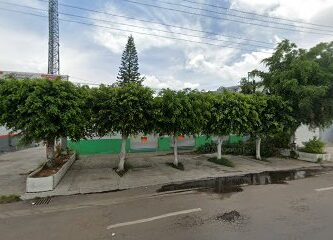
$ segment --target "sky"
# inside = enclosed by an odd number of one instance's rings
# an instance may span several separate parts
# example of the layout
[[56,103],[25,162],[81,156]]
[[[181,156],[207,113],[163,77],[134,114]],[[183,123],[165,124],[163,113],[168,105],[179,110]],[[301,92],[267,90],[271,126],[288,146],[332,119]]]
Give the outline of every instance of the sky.
[[[223,0],[219,1],[209,0],[91,0],[59,0],[60,24],[60,73],[71,77],[69,81],[94,84],[110,84],[116,81],[122,54],[129,35],[133,35],[138,53],[140,72],[145,78],[144,85],[157,89],[166,88],[178,89],[187,88],[195,88],[201,90],[214,90],[222,86],[226,87],[237,85],[242,77],[246,77],[248,72],[254,69],[265,69],[261,62],[264,58],[269,57],[277,43],[283,39],[289,39],[300,47],[309,48],[320,42],[333,40],[333,0]],[[47,73],[48,37],[47,1],[35,0],[0,0],[0,70],[9,71],[40,72]],[[314,25],[303,25],[309,29],[297,29],[295,21],[330,26],[330,28]],[[233,9],[271,16],[272,18],[266,18],[235,11]],[[325,29],[319,34],[304,33],[308,31],[317,31],[308,28]],[[279,20],[273,18],[286,18],[295,22]],[[80,7],[81,9],[70,8],[64,4]],[[82,8],[94,10],[85,12]],[[271,22],[278,21],[280,26]],[[29,8],[7,3],[23,5]]]

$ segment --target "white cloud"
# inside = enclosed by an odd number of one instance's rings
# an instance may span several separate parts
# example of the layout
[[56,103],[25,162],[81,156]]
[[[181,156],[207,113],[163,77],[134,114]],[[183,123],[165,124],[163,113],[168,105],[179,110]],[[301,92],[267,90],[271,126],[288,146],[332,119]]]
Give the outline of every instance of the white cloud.
[[270,16],[281,17],[291,19],[296,19],[309,20],[319,12],[329,7],[333,4],[331,0],[269,0],[271,1],[263,0],[231,0],[230,4],[231,8],[240,9],[252,12],[263,13],[269,14]]
[[186,81],[183,82],[179,80],[177,80],[172,77],[167,77],[163,79],[160,79],[153,75],[146,75],[145,78],[145,82],[144,80],[143,85],[150,87],[156,90],[159,90],[164,88],[168,88],[176,90],[178,90],[186,88],[190,88],[195,89],[199,87],[199,85],[200,84]]
[[0,39],[0,65],[2,70],[20,71],[41,72],[45,72],[47,69],[47,40],[41,36],[28,31],[22,32],[23,31],[18,32],[9,28],[0,28],[0,36],[2,36]]

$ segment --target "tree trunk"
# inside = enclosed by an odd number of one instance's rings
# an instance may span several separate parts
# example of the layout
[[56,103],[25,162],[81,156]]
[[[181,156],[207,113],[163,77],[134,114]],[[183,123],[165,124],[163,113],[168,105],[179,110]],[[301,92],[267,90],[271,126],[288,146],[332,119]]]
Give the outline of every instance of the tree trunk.
[[261,138],[258,136],[256,136],[256,158],[257,160],[261,160],[261,155],[260,150],[261,146],[260,148],[261,144]]
[[47,165],[49,167],[54,167],[55,165],[55,140],[47,140],[46,145],[46,149]]
[[296,141],[295,143],[296,139],[296,131],[297,130],[293,131],[293,133],[290,138],[290,147],[292,151],[296,151],[297,150]]
[[61,149],[62,152],[66,152],[67,150],[67,137],[64,137],[60,139]]
[[121,150],[119,156],[119,162],[117,171],[124,171],[126,155],[126,148],[127,136],[123,135],[122,134],[122,139]]
[[222,158],[222,144],[223,140],[221,136],[218,136],[218,140],[217,143],[218,141],[217,148],[217,158],[220,159]]
[[174,152],[174,165],[177,166],[178,166],[179,161],[178,160],[178,154],[177,149],[178,151],[177,147],[178,148],[177,136],[175,135],[173,136]]

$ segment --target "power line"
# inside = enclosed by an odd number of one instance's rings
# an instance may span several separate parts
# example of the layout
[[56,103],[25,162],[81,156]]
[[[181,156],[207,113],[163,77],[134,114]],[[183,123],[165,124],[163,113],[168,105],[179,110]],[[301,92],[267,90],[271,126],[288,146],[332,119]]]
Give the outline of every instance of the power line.
[[[115,30],[117,31],[134,33],[148,36],[152,36],[162,38],[168,39],[177,40],[185,42],[195,43],[205,45],[220,47],[227,48],[243,50],[248,51],[255,51],[259,52],[268,53],[270,54],[271,52],[264,51],[255,49],[251,49],[238,47],[223,45],[215,44],[206,42],[202,42],[185,39],[167,36],[163,36],[155,34],[140,32],[131,30],[127,30],[106,26],[95,24],[78,21],[58,18],[60,21],[74,23],[88,26],[92,26],[106,29]],[[35,13],[29,13],[17,10],[8,9],[2,8],[0,8],[0,10],[8,11],[22,14],[46,18],[48,17],[44,15],[33,14]]]
[[[152,4],[139,2],[131,0],[121,0],[130,3],[142,5],[155,8],[167,10],[196,16],[206,17],[214,19],[229,21],[245,24],[258,26],[262,27],[280,29],[278,30],[295,31],[305,33],[322,35],[333,36],[333,34],[329,34],[327,33],[307,31],[284,28],[276,26],[270,26],[262,24],[243,21],[214,16],[203,14],[191,12],[186,11],[177,9],[154,5]],[[243,18],[245,17],[240,17]]]
[[[167,2],[162,0],[155,0],[155,1],[169,5],[174,6],[184,7],[188,9],[198,10],[211,13],[223,15],[230,16],[242,19],[252,20],[260,22],[264,22],[266,23],[267,21],[261,19],[257,19],[249,17],[236,15],[231,13],[225,13],[217,11],[199,8],[182,4],[176,3]],[[284,26],[291,27],[296,27],[310,30],[323,31],[333,32],[333,30],[325,30],[311,27],[301,26],[296,26],[292,24],[279,22],[269,22],[271,23]]]
[[[82,10],[85,11],[108,15],[111,16],[122,18],[129,19],[146,23],[150,23],[169,27],[177,28],[190,31],[204,33],[209,35],[222,36],[230,38],[236,38],[242,40],[250,41],[265,44],[272,45],[272,43],[253,39],[246,38],[239,36],[221,33],[206,31],[190,28],[179,26],[164,23],[152,21],[150,20],[140,19],[132,17],[121,15],[116,14],[108,12],[91,9],[72,5],[61,3],[58,4],[62,6],[69,8]],[[47,0],[38,0],[36,1],[47,2]]]
[[310,25],[315,26],[329,28],[333,28],[333,26],[327,25],[319,24],[308,22],[297,20],[290,19],[286,18],[270,16],[268,15],[245,11],[237,9],[230,8],[221,6],[222,5],[217,5],[204,3],[200,3],[195,1],[187,0],[181,0],[184,2],[193,3],[195,4],[207,6],[219,8],[229,11],[239,12],[240,13],[252,15],[262,17],[278,20],[280,20],[297,23],[302,24]]
[[[201,36],[189,34],[175,32],[152,28],[149,28],[135,25],[129,24],[120,23],[107,20],[88,17],[72,14],[65,13],[59,12],[60,16],[61,15],[80,18],[84,19],[97,21],[104,22],[126,26],[138,28],[146,30],[159,31],[159,32],[168,33],[174,34],[182,36],[193,37],[207,39],[220,42],[224,42],[239,45],[251,46],[259,48],[271,49],[272,50],[274,48],[270,48],[266,46],[259,45],[248,43],[240,43],[226,40],[218,39],[212,37],[206,36]],[[45,9],[37,8],[24,5],[8,3],[10,5],[12,5],[41,11],[48,11]],[[0,3],[2,2],[4,1],[0,1]]]
[[[146,30],[148,29],[153,31],[157,31],[165,33],[169,33],[176,34],[182,36],[193,37],[206,39],[221,42],[229,43],[239,45],[251,46],[261,48],[272,49],[274,48],[269,48],[266,46],[259,45],[248,43],[240,43],[226,40],[218,39],[212,37],[206,36],[201,36],[189,34],[163,30],[160,29],[150,28],[129,24],[121,23],[103,19],[94,18],[82,16],[81,15],[71,14],[59,12],[60,15],[68,16],[73,17],[84,19],[97,21],[102,22],[103,22],[125,26],[133,27]],[[24,5],[16,4],[11,4],[11,3],[8,5],[13,5],[30,9],[42,11],[48,11],[45,9],[37,8]]]
[[214,37],[202,36],[195,35],[189,34],[181,33],[170,31],[163,30],[159,29],[145,27],[129,24],[115,22],[103,19],[92,18],[78,15],[72,14],[63,13],[59,12],[60,15],[75,17],[83,19],[91,20],[109,23],[122,25],[123,26],[127,26],[141,29],[148,30],[157,31],[165,33],[169,33],[178,35],[183,36],[201,38],[216,41],[234,44],[239,45],[243,45],[257,47],[262,48],[271,49],[273,48],[269,48],[266,46],[259,45],[248,43],[239,43],[231,41],[213,38]]

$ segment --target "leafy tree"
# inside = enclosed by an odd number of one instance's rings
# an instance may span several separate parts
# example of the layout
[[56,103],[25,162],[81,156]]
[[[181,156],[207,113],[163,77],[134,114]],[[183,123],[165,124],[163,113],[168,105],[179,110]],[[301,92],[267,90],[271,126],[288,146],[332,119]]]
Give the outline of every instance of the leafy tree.
[[274,96],[260,95],[251,95],[252,99],[252,103],[258,115],[258,119],[250,118],[250,121],[252,121],[252,125],[249,133],[255,138],[256,142],[256,159],[261,160],[261,141],[263,137],[272,136],[274,135],[290,129],[290,126],[293,126],[295,122],[291,115],[292,114],[292,110],[288,103],[281,98],[282,97]]
[[85,136],[85,129],[89,118],[86,114],[85,109],[85,96],[80,88],[67,81],[63,81],[59,79],[52,81],[46,79],[24,80],[6,79],[0,85],[0,108],[1,114],[0,119],[0,123],[20,134],[23,142],[28,143],[35,141],[44,141],[46,144],[47,165],[51,167],[55,165],[55,139],[68,137],[74,140],[78,140]]
[[138,57],[134,41],[134,39],[131,35],[129,38],[122,56],[121,65],[117,78],[118,79],[117,83],[120,85],[133,82],[141,84],[144,79],[144,78],[140,76],[139,69]]
[[326,127],[332,123],[333,115],[333,42],[329,43],[321,43],[309,50],[302,49],[298,49],[296,44],[292,43],[287,40],[283,40],[277,47],[272,56],[263,60],[268,70],[267,72],[260,71],[256,71],[256,75],[261,78],[268,93],[280,96],[292,106],[292,115],[296,122],[292,127],[294,133],[300,124],[305,124],[314,127]]
[[154,128],[154,112],[155,114],[154,105],[153,92],[152,90],[137,83],[128,83],[118,87],[100,86],[100,88],[93,90],[94,100],[92,109],[94,117],[93,118],[95,132],[101,136],[111,133],[119,132],[122,136],[121,152],[119,158],[118,171],[124,171],[124,168],[126,156],[126,144],[127,140],[130,135],[136,135],[142,132],[146,133],[151,132]]
[[252,125],[254,121],[258,121],[258,116],[253,105],[251,101],[251,97],[243,94],[237,93],[226,92],[222,94],[212,94],[211,97],[211,115],[204,131],[208,134],[218,136],[217,153],[218,153],[217,158],[221,160],[222,150],[222,144],[224,136],[228,136],[231,134],[241,134],[248,133],[251,129]]
[[240,82],[241,89],[241,93],[248,94],[252,94],[256,92],[256,84],[254,80],[252,81],[247,80],[249,79],[243,78],[242,78]]
[[176,91],[168,89],[163,89],[155,99],[157,115],[156,116],[156,131],[161,134],[169,135],[173,137],[174,155],[174,165],[178,166],[179,162],[177,148],[178,150],[178,136],[183,135],[193,135],[201,133],[210,113],[209,108],[209,103],[207,100],[207,95],[197,91],[191,91],[188,89],[180,91]]

